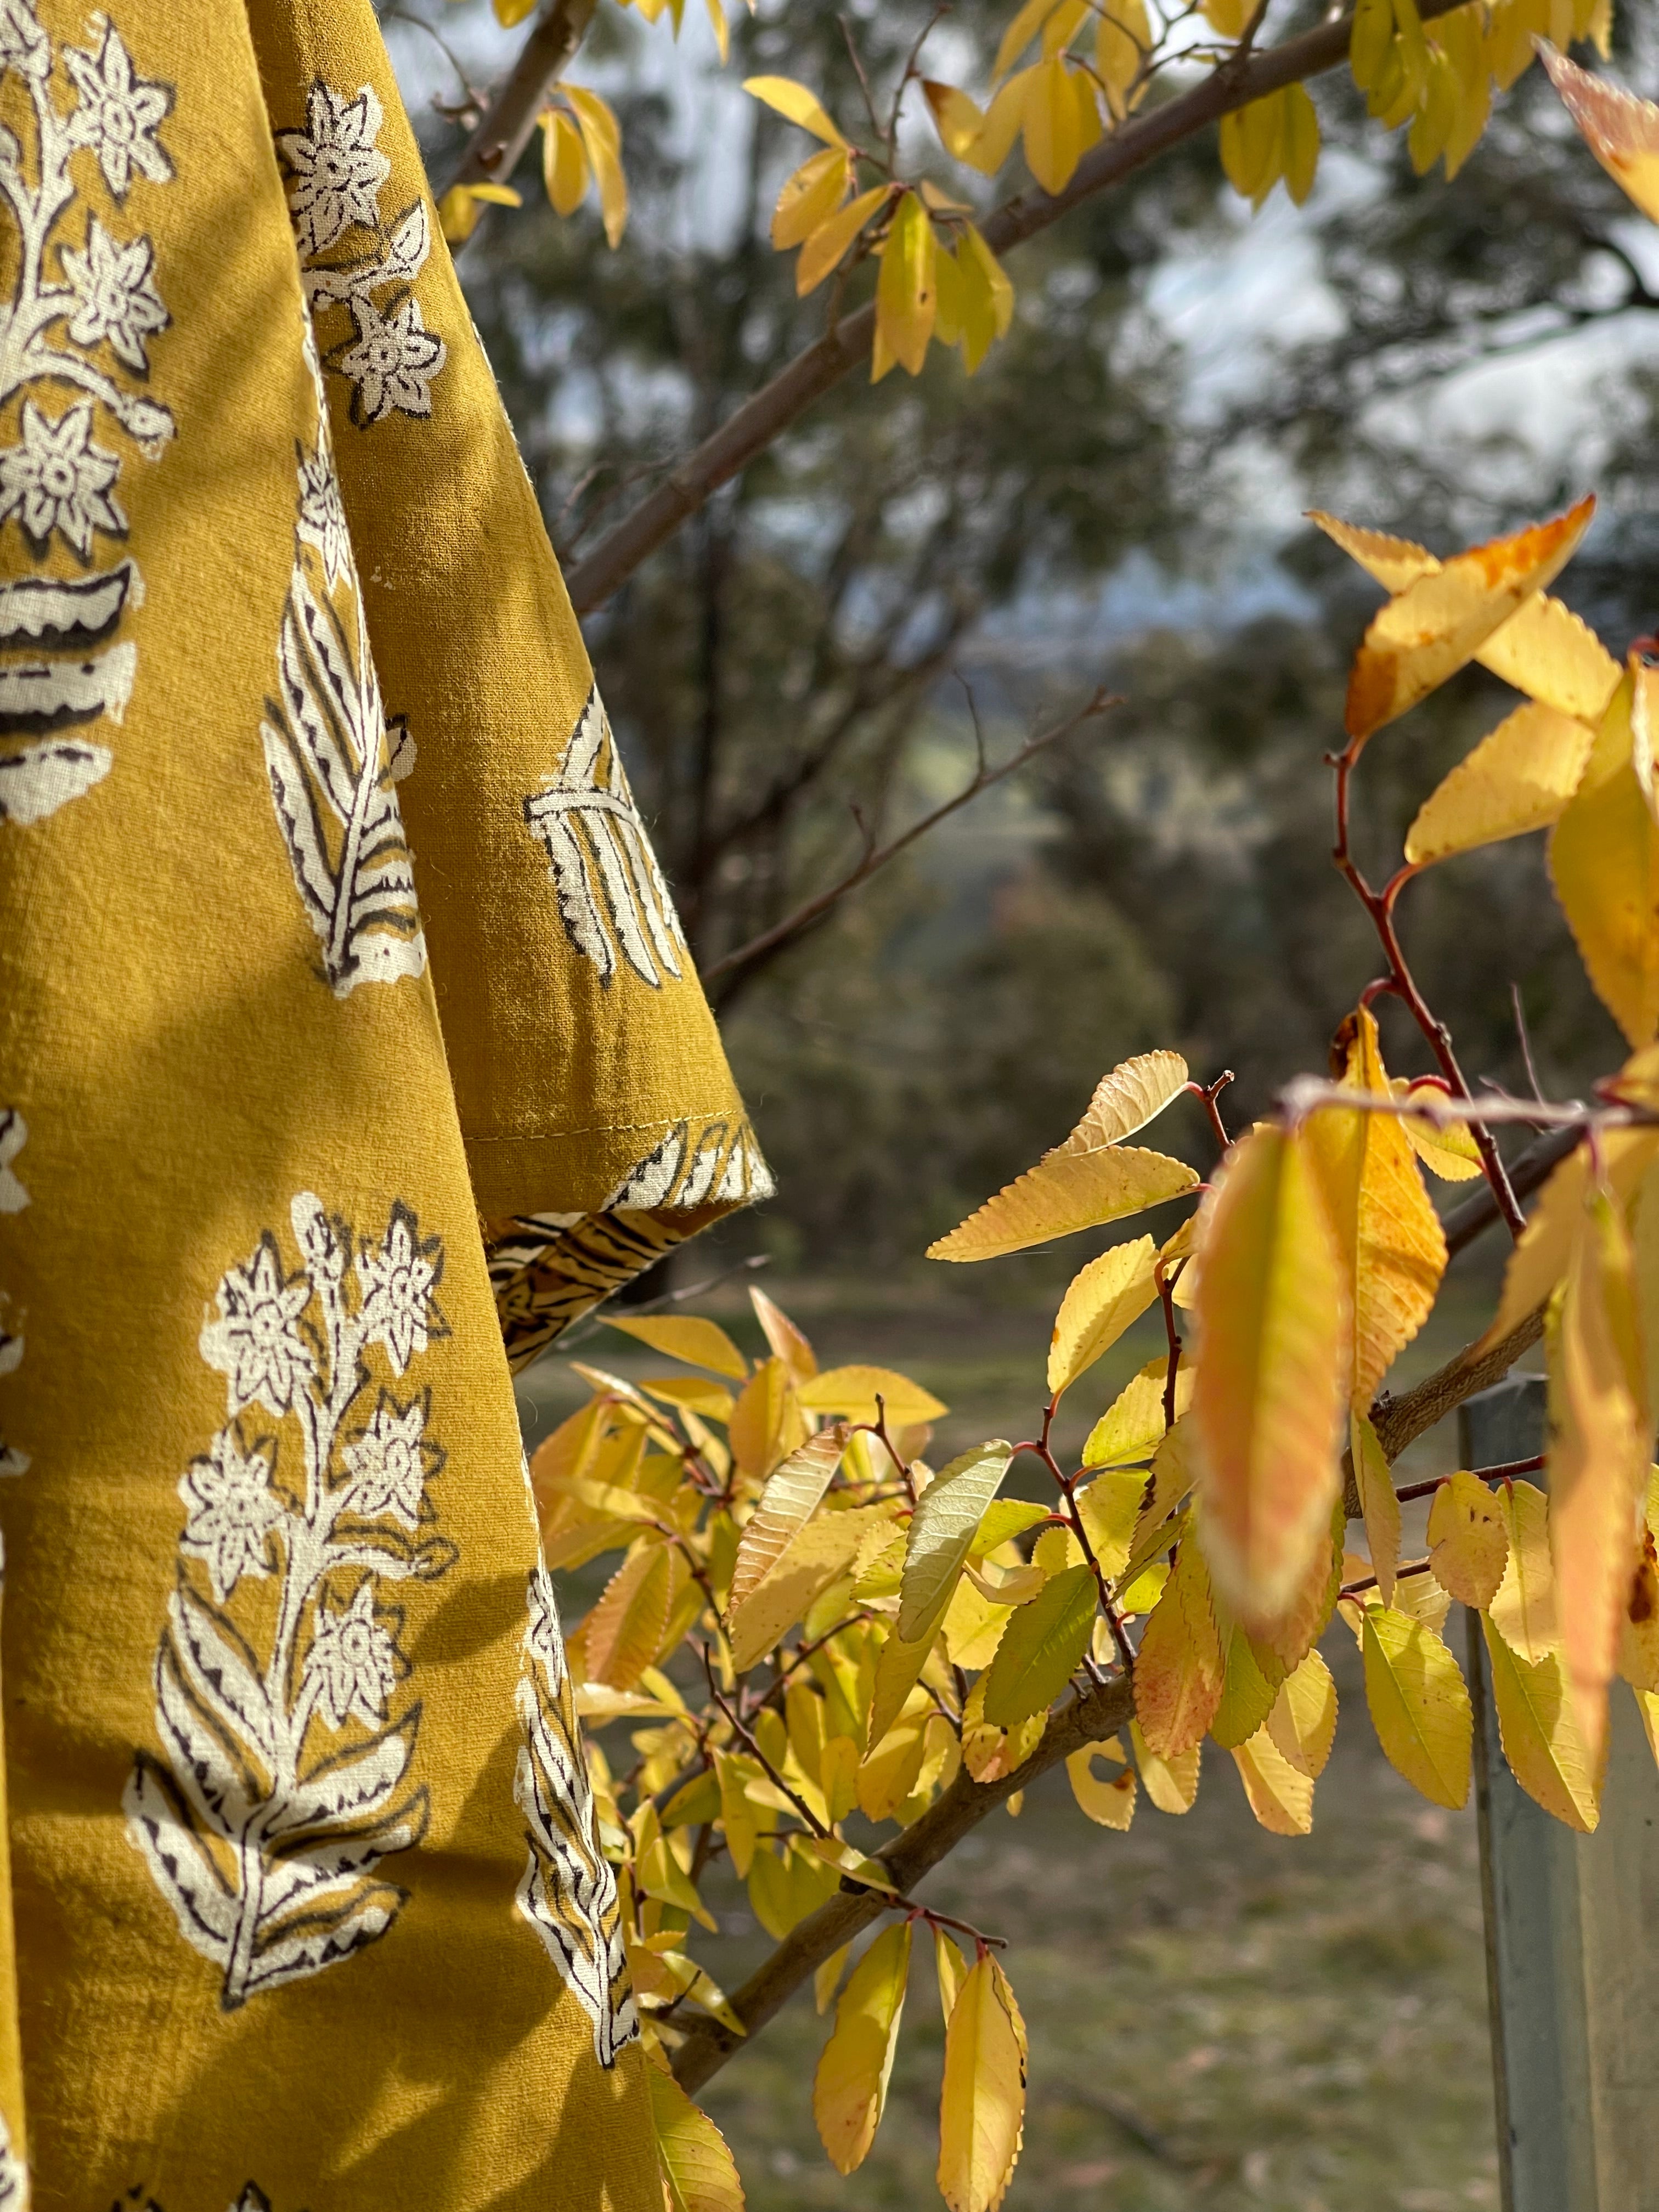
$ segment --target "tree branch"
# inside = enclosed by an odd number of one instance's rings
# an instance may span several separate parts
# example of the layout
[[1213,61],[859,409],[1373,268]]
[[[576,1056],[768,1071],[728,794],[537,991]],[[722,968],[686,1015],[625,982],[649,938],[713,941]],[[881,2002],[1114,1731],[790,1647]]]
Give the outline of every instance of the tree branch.
[[[1020,1767],[996,1781],[976,1784],[964,1767],[932,1806],[877,1858],[904,1896],[983,1819],[1050,1768],[1090,1743],[1108,1739],[1126,1726],[1134,1712],[1132,1686],[1121,1675],[1093,1688],[1053,1717],[1037,1748]],[[750,2036],[769,2021],[823,1961],[892,1907],[894,1899],[850,1883],[799,1923],[728,2001]],[[674,2072],[682,2087],[694,2095],[747,2039],[711,2018],[698,2018],[691,2026],[674,2059]]]
[[[874,329],[874,307],[867,305],[840,320],[738,409],[719,429],[702,442],[566,576],[570,598],[578,614],[590,613],[609,599],[635,569],[723,483],[736,475],[870,353]],[[980,228],[993,252],[1000,256],[1048,228],[1084,201],[1119,184],[1165,151],[1227,114],[1291,83],[1328,71],[1347,57],[1351,25],[1343,16],[1244,62],[1224,61],[1198,85],[1119,127],[1085,155],[1064,191],[1052,196],[1034,186],[998,209]],[[1430,21],[1462,3],[1462,0],[1421,0],[1419,16]]]
[[486,111],[471,137],[450,182],[451,187],[508,180],[532,134],[547,93],[575,54],[595,11],[598,0],[549,0],[508,73],[497,88]]
[[705,986],[725,975],[732,978],[726,996],[752,968],[823,919],[848,895],[943,820],[1028,763],[1032,757],[1118,702],[1099,688],[1083,708],[1061,722],[1030,738],[1005,762],[991,767],[981,759],[974,776],[960,791],[884,846],[866,834],[866,849],[856,865],[835,884],[794,909],[772,927],[701,970]]

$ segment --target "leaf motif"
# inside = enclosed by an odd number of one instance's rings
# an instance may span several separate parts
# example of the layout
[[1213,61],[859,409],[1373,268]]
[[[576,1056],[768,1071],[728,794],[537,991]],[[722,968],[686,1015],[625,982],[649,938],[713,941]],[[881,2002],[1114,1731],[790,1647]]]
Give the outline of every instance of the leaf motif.
[[1431,1802],[1457,1810],[1467,1800],[1470,1776],[1473,1718],[1467,1687],[1453,1656],[1439,1636],[1421,1621],[1381,1605],[1366,1607],[1363,1623],[1363,1656],[1367,1700],[1382,1748],[1399,1772]]
[[788,1545],[817,1510],[839,1465],[846,1443],[846,1430],[838,1425],[811,1437],[783,1462],[768,1479],[739,1542],[728,1601],[728,1616],[735,1612],[782,1556]]
[[987,1952],[969,1968],[955,2000],[947,2029],[940,2116],[940,2148],[937,2179],[949,2212],[997,2212],[1021,2148],[1025,2094],[1026,2045],[1024,2027],[1011,1990],[994,1955]]
[[201,1825],[227,1840],[240,1834],[262,1794],[258,1778],[247,1762],[232,1729],[193,1694],[172,1636],[164,1633],[159,1650],[155,1674],[157,1728],[173,1772]]
[[1085,1564],[1053,1574],[1036,1596],[1012,1613],[988,1675],[982,1707],[987,1722],[1008,1729],[1049,1708],[1083,1659],[1097,1614],[1097,1590],[1092,1570]]
[[182,1576],[168,1606],[174,1646],[192,1690],[225,1730],[252,1745],[269,1765],[272,1753],[272,1714],[254,1653],[231,1622],[206,1604]]
[[344,997],[362,981],[389,981],[423,972],[425,957],[410,863],[390,768],[384,714],[359,607],[356,655],[349,646],[332,604],[313,594],[297,552],[278,639],[278,699],[269,702],[260,732],[276,817],[307,916],[322,945],[324,972],[337,996]]
[[175,1786],[155,1760],[140,1751],[122,1799],[130,1835],[159,1888],[173,1911],[185,1940],[220,1965],[228,1960],[238,1923],[238,1905],[193,1832],[191,1820]]
[[1014,1252],[1143,1211],[1192,1188],[1199,1179],[1185,1162],[1139,1148],[1104,1145],[1085,1152],[1053,1152],[988,1201],[951,1233],[928,1248],[927,1257],[959,1261],[979,1261]]
[[1268,1620],[1290,1601],[1323,1538],[1339,1484],[1335,1438],[1342,1406],[1342,1350],[1348,1318],[1347,1288],[1316,1176],[1307,1129],[1291,1134],[1264,1123],[1232,1147],[1204,1205],[1203,1262],[1196,1305],[1201,1346],[1192,1415],[1201,1457],[1199,1493],[1206,1553],[1218,1584],[1247,1621]]
[[351,1899],[325,1914],[308,1910],[302,1917],[297,1932],[285,1933],[279,1929],[256,1943],[244,1988],[246,1996],[311,1976],[383,1936],[408,1894],[392,1884],[361,1884]]
[[94,787],[109,773],[113,756],[106,747],[78,740],[61,738],[33,743],[0,758],[0,819],[27,825],[46,818]]
[[1414,866],[1425,866],[1463,852],[1554,824],[1574,794],[1589,753],[1593,734],[1590,726],[1534,701],[1515,710],[1452,769],[1419,810],[1405,840],[1405,858]]
[[1352,666],[1345,722],[1351,737],[1362,740],[1403,714],[1455,673],[1528,599],[1547,586],[1571,557],[1589,525],[1595,504],[1591,498],[1551,521],[1474,549],[1409,584],[1374,618]]
[[1054,1325],[1048,1361],[1048,1383],[1051,1395],[1057,1397],[1078,1380],[1154,1301],[1158,1294],[1152,1272],[1156,1251],[1149,1236],[1114,1247],[1085,1267],[1069,1285]]
[[673,2212],[743,2212],[745,2199],[735,2162],[714,2122],[690,2100],[669,2072],[654,2063],[645,2068],[651,2116],[665,2191]]
[[623,959],[645,983],[660,988],[663,975],[679,979],[684,941],[675,909],[639,817],[597,685],[591,689],[556,775],[544,779],[544,789],[522,802],[526,823],[547,852],[561,921],[575,951],[593,962],[602,983],[610,984]]
[[271,1835],[279,1836],[325,1823],[360,1823],[380,1816],[406,1771],[422,1710],[418,1704],[395,1723],[368,1741],[318,1763],[297,1781],[295,1789],[275,1810],[267,1827]]
[[844,2176],[862,2164],[874,2139],[883,2113],[903,2007],[911,1949],[912,1925],[907,1918],[881,1932],[854,1968],[837,2003],[833,2029],[817,2063],[813,2086],[813,2113],[818,2132],[832,2166]]

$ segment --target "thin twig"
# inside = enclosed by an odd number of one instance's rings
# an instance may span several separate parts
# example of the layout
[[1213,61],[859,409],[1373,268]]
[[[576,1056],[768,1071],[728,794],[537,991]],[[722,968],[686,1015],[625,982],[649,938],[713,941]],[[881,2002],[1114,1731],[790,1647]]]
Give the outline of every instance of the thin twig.
[[1510,992],[1516,1024],[1526,1072],[1535,1099],[1542,1103],[1545,1097],[1534,1064],[1519,984],[1512,980]]
[[[1545,1464],[1544,1456],[1540,1455],[1490,1467],[1468,1470],[1477,1480],[1488,1484],[1510,1480],[1541,1470]],[[1404,1486],[1396,1492],[1396,1498],[1402,1503],[1431,1496],[1449,1477],[1438,1476]]]

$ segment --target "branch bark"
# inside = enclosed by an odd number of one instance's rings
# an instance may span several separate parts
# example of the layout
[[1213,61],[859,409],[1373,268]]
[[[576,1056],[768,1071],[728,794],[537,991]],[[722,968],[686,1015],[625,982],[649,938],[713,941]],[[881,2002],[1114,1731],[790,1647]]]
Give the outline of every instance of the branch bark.
[[[874,308],[868,305],[836,323],[704,440],[566,575],[570,598],[579,615],[593,611],[721,485],[736,475],[870,353],[874,330]],[[1053,196],[1033,187],[998,209],[981,228],[987,242],[999,257],[1045,230],[1084,201],[1119,184],[1164,152],[1238,108],[1339,64],[1348,53],[1351,22],[1344,16],[1263,53],[1224,62],[1200,83],[1120,127],[1084,158],[1066,189]],[[1421,0],[1419,16],[1427,21],[1449,11],[1462,0]]]
[[471,137],[450,182],[452,187],[508,180],[532,134],[547,93],[576,52],[595,12],[597,0],[549,0],[511,69],[495,92],[488,109]]
[[[1126,1726],[1134,1712],[1132,1688],[1127,1680],[1120,1676],[1093,1689],[1053,1717],[1036,1752],[1014,1772],[994,1782],[975,1783],[963,1768],[933,1805],[878,1857],[904,1896],[990,1813],[1048,1770],[1090,1743],[1108,1739]],[[729,2002],[751,2037],[824,1960],[893,1906],[884,1895],[848,1884],[793,1929]],[[695,2021],[674,2058],[674,2074],[686,2092],[695,2094],[748,2039],[710,2017]]]

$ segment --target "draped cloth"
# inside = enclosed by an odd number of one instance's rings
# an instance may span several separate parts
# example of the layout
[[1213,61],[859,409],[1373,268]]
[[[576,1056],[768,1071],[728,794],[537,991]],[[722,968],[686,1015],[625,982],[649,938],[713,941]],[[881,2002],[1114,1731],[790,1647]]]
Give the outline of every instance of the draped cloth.
[[0,1436],[6,1862],[0,1853],[0,2210],[179,2212],[656,2208],[661,2202],[614,1880],[601,1851],[556,1619],[525,1481],[509,1371],[678,1237],[769,1188],[446,247],[368,0],[0,0]]

